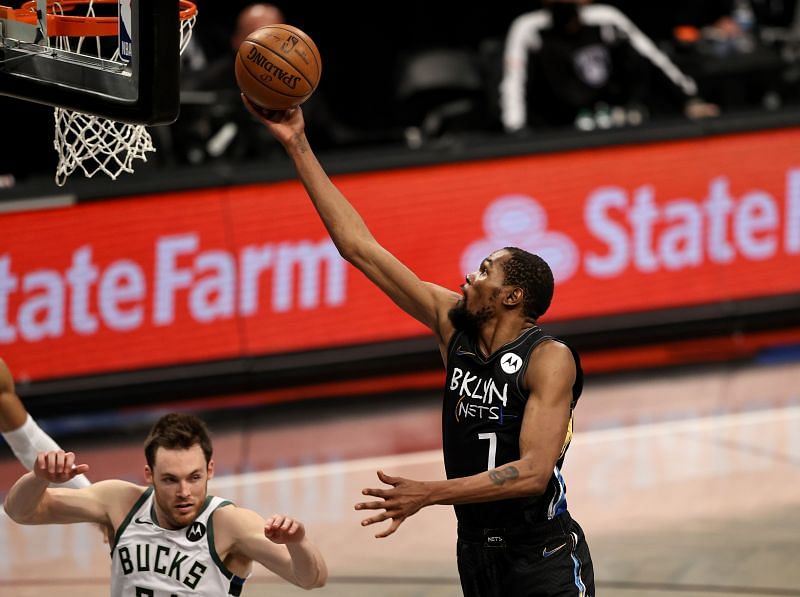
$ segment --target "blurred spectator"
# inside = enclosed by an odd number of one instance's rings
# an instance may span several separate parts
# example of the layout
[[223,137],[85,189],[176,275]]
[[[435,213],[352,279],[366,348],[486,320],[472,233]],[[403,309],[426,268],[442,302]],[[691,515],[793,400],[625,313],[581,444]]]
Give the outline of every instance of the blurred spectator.
[[573,124],[584,130],[639,123],[646,117],[652,76],[661,76],[688,118],[698,118],[718,115],[718,108],[698,98],[696,83],[687,76],[646,36],[616,8],[604,4],[590,5],[590,0],[545,0],[543,9],[521,15],[513,21],[506,38],[503,79],[500,88],[501,121],[509,133],[537,126],[561,126]]
[[[694,41],[696,35],[713,47],[712,52],[726,54],[735,52],[744,53],[752,52],[755,46],[754,38],[755,18],[749,0],[684,0],[673,3],[676,19],[673,35],[678,42]],[[689,35],[689,40],[682,39],[682,35]]]

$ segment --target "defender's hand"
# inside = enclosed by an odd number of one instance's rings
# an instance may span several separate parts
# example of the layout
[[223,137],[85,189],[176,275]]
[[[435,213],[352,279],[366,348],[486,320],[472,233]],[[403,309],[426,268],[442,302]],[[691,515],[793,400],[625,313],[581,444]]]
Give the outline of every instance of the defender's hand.
[[55,484],[61,484],[69,481],[77,475],[86,473],[89,469],[89,465],[85,464],[75,465],[75,454],[71,452],[64,452],[62,449],[57,451],[43,452],[38,454],[37,458],[33,471],[37,478],[43,479]]
[[303,540],[305,533],[304,525],[300,522],[287,516],[276,514],[265,520],[264,535],[274,543],[278,544],[297,543]]

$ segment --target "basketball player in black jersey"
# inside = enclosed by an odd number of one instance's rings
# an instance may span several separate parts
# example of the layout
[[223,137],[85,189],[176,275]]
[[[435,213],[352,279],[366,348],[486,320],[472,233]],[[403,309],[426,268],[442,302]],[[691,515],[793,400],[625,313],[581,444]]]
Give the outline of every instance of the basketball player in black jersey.
[[363,521],[363,526],[390,520],[389,526],[375,537],[391,536],[406,518],[428,505],[454,504],[458,522],[458,567],[465,596],[594,596],[593,565],[582,530],[568,513],[561,467],[572,435],[572,413],[582,388],[582,373],[577,355],[562,342],[545,335],[535,322],[549,307],[553,292],[553,275],[543,259],[516,248],[502,248],[485,257],[477,271],[467,276],[461,294],[423,281],[378,243],[358,213],[333,184],[317,160],[305,137],[302,111],[263,112],[243,97],[246,106],[284,146],[322,221],[342,256],[365,274],[400,307],[435,332],[447,371],[443,411],[443,448],[448,480],[425,482],[390,476],[379,470],[378,476],[388,487],[362,490],[364,494],[380,499],[356,504],[356,510],[381,510]]

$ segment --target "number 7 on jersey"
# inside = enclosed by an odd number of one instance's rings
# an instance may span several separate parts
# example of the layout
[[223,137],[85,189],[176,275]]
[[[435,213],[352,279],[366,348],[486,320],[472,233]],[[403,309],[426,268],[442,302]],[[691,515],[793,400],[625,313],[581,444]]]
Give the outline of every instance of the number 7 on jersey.
[[488,457],[487,470],[491,470],[497,467],[495,466],[496,459],[497,437],[495,431],[490,433],[479,433],[477,437],[481,440],[489,440],[489,446]]

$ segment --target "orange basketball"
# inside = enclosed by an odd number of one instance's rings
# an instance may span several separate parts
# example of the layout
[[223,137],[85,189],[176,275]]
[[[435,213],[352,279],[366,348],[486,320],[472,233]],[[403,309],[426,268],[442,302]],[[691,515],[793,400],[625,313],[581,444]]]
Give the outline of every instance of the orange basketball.
[[238,48],[235,65],[235,74],[238,86],[250,100],[262,107],[271,110],[285,110],[299,105],[309,98],[318,85],[321,73],[321,61],[317,47],[310,37],[295,27],[283,24],[262,27],[252,32]]

